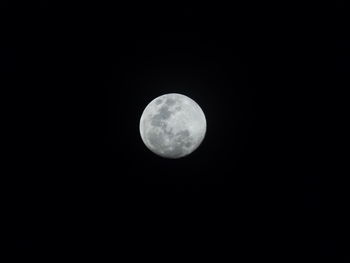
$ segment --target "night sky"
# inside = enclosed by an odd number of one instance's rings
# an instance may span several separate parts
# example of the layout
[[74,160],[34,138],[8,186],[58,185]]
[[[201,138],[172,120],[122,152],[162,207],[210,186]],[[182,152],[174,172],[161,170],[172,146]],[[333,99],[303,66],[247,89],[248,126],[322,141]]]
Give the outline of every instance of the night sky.
[[[207,258],[216,262],[226,257],[239,262],[261,259],[279,262],[300,258],[311,260],[317,257],[333,256],[339,251],[335,240],[328,235],[318,220],[331,205],[322,197],[321,176],[304,167],[311,145],[300,143],[312,134],[306,127],[310,122],[304,119],[296,126],[296,114],[307,99],[306,87],[321,73],[312,62],[320,61],[312,41],[317,32],[301,10],[298,22],[292,21],[297,7],[284,7],[277,13],[267,4],[236,2],[229,6],[170,3],[164,4],[56,4],[43,1],[36,4],[8,9],[8,24],[17,30],[8,30],[9,37],[1,51],[1,70],[5,73],[12,106],[11,111],[17,116],[10,132],[15,139],[8,155],[11,166],[9,203],[12,210],[13,238],[17,255],[29,256],[33,253],[54,255],[70,251],[86,255],[90,253],[109,255],[116,260],[126,255],[131,258],[159,257],[166,261],[188,254],[191,259]],[[166,93],[181,93],[195,100],[204,111],[207,121],[207,135],[197,150],[187,157],[175,160],[161,158],[147,149],[139,135],[139,121],[143,110],[151,100]],[[345,58],[338,58],[338,69],[345,71]],[[296,95],[302,102],[295,102]]]

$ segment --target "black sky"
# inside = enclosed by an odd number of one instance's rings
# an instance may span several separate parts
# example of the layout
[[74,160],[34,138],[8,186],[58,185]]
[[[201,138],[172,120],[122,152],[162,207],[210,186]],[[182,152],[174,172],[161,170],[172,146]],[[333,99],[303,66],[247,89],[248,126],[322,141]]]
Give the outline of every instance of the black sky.
[[[238,260],[264,258],[281,262],[304,255],[306,259],[333,254],[336,250],[335,242],[321,231],[317,217],[324,214],[325,205],[321,196],[321,178],[308,170],[298,168],[311,148],[311,144],[301,144],[309,134],[303,123],[296,126],[294,113],[300,113],[300,107],[308,98],[307,86],[321,76],[318,48],[313,45],[317,33],[309,16],[298,8],[282,6],[277,12],[267,4],[236,2],[228,6],[216,4],[136,4],[130,3],[100,4],[92,3],[58,4],[42,1],[37,4],[8,9],[8,40],[2,48],[2,70],[7,76],[5,80],[11,94],[15,94],[11,110],[17,117],[10,135],[17,137],[8,158],[16,157],[11,172],[11,193],[9,197],[16,227],[13,235],[18,253],[31,253],[43,249],[51,252],[60,250],[83,251],[89,250],[113,253],[128,253],[133,257],[165,254],[165,259],[188,252],[219,261],[220,256]],[[192,97],[201,107],[207,117],[207,134],[201,146],[185,159],[169,160],[156,156],[145,147],[139,134],[139,120],[146,105],[157,96],[173,92]],[[294,13],[299,10],[299,20],[293,20]],[[346,70],[345,64],[338,64],[338,69]],[[301,102],[293,103],[296,96]],[[338,43],[344,48],[345,41]]]

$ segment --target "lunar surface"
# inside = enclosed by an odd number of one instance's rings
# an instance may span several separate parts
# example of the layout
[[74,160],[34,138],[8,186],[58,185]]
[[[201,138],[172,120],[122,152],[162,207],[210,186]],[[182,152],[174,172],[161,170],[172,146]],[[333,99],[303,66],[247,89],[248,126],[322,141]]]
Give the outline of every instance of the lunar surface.
[[205,136],[206,130],[206,118],[201,108],[195,101],[188,97],[177,93],[171,93],[157,97],[147,105],[141,117],[139,126],[141,137],[144,143],[151,151],[160,156],[174,159],[183,157],[191,153],[198,148]]

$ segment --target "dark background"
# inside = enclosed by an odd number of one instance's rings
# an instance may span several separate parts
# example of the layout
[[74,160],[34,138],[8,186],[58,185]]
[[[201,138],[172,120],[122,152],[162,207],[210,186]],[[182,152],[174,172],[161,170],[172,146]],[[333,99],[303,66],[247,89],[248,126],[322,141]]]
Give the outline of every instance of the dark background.
[[[5,2],[4,19],[6,40],[1,50],[1,70],[6,74],[4,80],[8,88],[2,92],[10,104],[9,127],[10,149],[7,155],[10,192],[7,199],[11,211],[12,239],[18,255],[28,256],[32,253],[62,254],[66,251],[88,254],[96,252],[116,258],[126,255],[133,257],[157,256],[166,259],[189,253],[195,258],[265,259],[283,261],[301,257],[306,260],[337,255],[339,248],[322,221],[332,205],[323,195],[324,191],[322,177],[307,166],[315,138],[308,127],[312,125],[314,115],[303,110],[310,107],[308,88],[323,84],[334,75],[324,75],[323,63],[329,59],[323,48],[314,44],[327,29],[318,13],[295,6],[236,2],[230,5],[177,3],[167,4],[95,4],[84,3],[56,4],[42,1],[28,6],[12,6]],[[201,146],[188,157],[176,160],[164,159],[155,155],[145,147],[139,134],[139,120],[146,105],[157,96],[172,92],[181,93],[194,99],[202,108],[207,118],[207,134]],[[336,67],[326,71],[334,73],[347,71],[346,40],[337,39]]]

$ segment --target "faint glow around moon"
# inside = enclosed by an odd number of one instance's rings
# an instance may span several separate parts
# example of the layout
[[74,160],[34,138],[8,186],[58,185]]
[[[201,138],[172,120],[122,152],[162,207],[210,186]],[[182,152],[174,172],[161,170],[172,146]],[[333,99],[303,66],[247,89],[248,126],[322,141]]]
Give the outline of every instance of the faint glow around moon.
[[206,130],[206,118],[200,106],[193,100],[187,96],[175,93],[170,93],[158,97],[151,101],[144,110],[141,117],[139,126],[141,137],[144,143],[151,151],[160,156],[174,159],[183,157],[191,153],[198,148],[205,136]]

